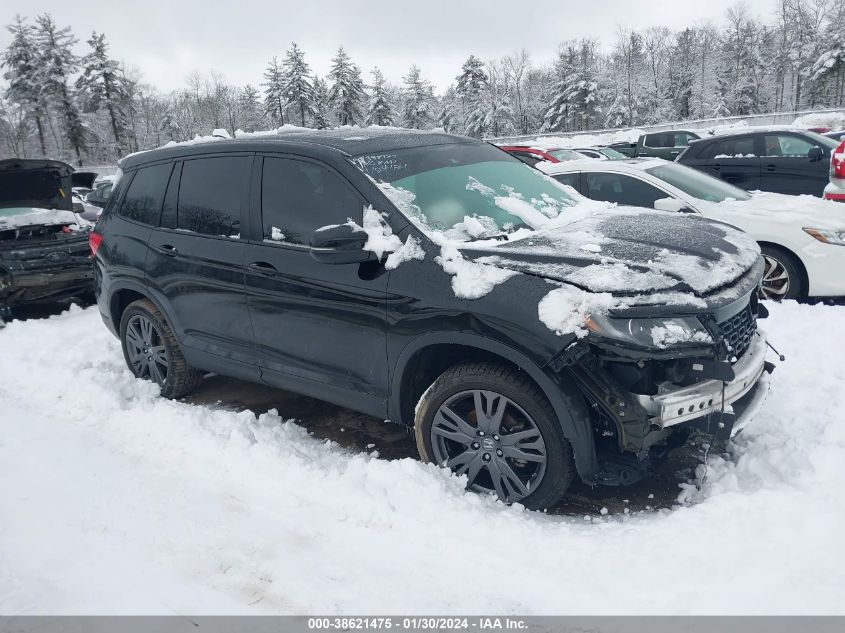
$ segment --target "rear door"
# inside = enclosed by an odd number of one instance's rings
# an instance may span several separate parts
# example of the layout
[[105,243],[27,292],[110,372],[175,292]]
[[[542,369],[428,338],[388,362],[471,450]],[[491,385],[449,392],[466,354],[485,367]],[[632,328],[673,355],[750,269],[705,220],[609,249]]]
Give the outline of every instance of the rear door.
[[161,225],[152,232],[147,267],[150,288],[165,307],[180,341],[187,349],[185,353],[200,359],[197,364],[204,368],[217,371],[218,364],[226,374],[257,378],[252,332],[244,288],[244,262],[246,243],[240,239],[243,218],[248,217],[249,179],[254,158],[251,154],[225,154],[186,159],[176,165],[161,216]]
[[246,283],[250,313],[255,330],[256,356],[265,382],[379,415],[385,415],[387,394],[386,327],[386,293],[388,273],[379,262],[332,264],[318,262],[311,255],[309,245],[312,234],[319,228],[352,220],[360,225],[366,202],[359,192],[338,172],[326,164],[301,157],[268,154],[258,161],[253,182],[258,194],[252,197],[256,220],[248,250]]
[[760,188],[760,182],[761,162],[757,140],[753,134],[720,139],[699,151],[699,165],[691,164],[690,165],[732,184],[746,190],[755,190]]
[[809,139],[794,133],[762,133],[763,145],[763,156],[760,189],[784,194],[808,194],[820,197],[829,179],[830,151],[823,147],[825,154],[821,160],[813,160],[808,155],[811,149],[818,146]]

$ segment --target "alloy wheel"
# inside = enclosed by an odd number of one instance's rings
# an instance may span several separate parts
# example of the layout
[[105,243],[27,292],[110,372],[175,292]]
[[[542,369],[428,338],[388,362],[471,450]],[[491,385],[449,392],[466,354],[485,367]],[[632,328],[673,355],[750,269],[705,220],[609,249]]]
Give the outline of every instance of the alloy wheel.
[[138,314],[131,317],[127,323],[125,336],[127,353],[132,369],[137,377],[151,380],[162,386],[166,383],[168,374],[169,362],[167,350],[160,332],[156,328],[153,322],[145,316]]
[[789,289],[790,281],[788,272],[782,262],[767,254],[768,255],[764,255],[765,267],[760,292],[760,298],[764,299],[781,300],[785,296]]
[[495,493],[503,502],[515,502],[529,495],[541,482],[546,472],[547,450],[541,432],[528,413],[512,400],[496,392],[484,390],[471,390],[454,394],[440,406],[433,420],[430,433],[434,460],[440,465],[468,478],[468,487],[477,491]]

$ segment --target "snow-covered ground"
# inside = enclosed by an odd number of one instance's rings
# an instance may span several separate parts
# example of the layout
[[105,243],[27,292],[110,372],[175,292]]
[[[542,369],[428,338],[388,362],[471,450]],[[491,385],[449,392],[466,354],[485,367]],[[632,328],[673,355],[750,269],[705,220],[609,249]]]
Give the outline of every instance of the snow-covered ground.
[[776,370],[773,392],[755,423],[734,443],[730,457],[711,456],[703,489],[687,486],[674,509],[624,515],[561,517],[529,512],[463,491],[462,480],[411,459],[388,461],[315,439],[281,413],[260,415],[162,400],[153,385],[134,380],[124,366],[118,343],[102,326],[95,308],[73,310],[49,319],[10,323],[0,334],[0,613],[160,613],[511,613],[536,614],[643,613],[769,613],[778,614],[845,613],[845,538],[845,415],[845,307],[774,305],[765,328],[788,360]]

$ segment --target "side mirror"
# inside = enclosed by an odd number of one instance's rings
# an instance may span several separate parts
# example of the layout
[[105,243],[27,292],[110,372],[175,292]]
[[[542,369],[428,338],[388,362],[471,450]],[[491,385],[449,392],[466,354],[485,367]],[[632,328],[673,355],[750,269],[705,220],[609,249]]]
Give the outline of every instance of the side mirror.
[[825,154],[822,148],[818,146],[814,146],[808,150],[808,157],[811,162],[817,162],[823,159]]
[[674,198],[664,198],[654,201],[654,208],[657,210],[672,212],[681,212],[685,205],[681,201]]
[[328,264],[339,264],[358,263],[375,258],[373,252],[362,250],[369,237],[365,231],[354,228],[348,224],[329,226],[315,231],[310,240],[310,251],[313,258],[317,261]]

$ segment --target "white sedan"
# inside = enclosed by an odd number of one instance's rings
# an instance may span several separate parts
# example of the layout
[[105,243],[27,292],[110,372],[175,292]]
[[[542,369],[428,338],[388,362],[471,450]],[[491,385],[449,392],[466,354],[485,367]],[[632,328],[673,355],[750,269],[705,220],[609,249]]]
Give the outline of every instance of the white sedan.
[[766,262],[761,297],[774,299],[845,296],[845,205],[805,195],[795,196],[762,192],[749,193],[725,182],[679,164],[658,159],[644,158],[612,161],[571,161],[563,163],[541,163],[538,168],[590,199],[677,212],[692,212],[736,226],[754,237],[760,245]]

